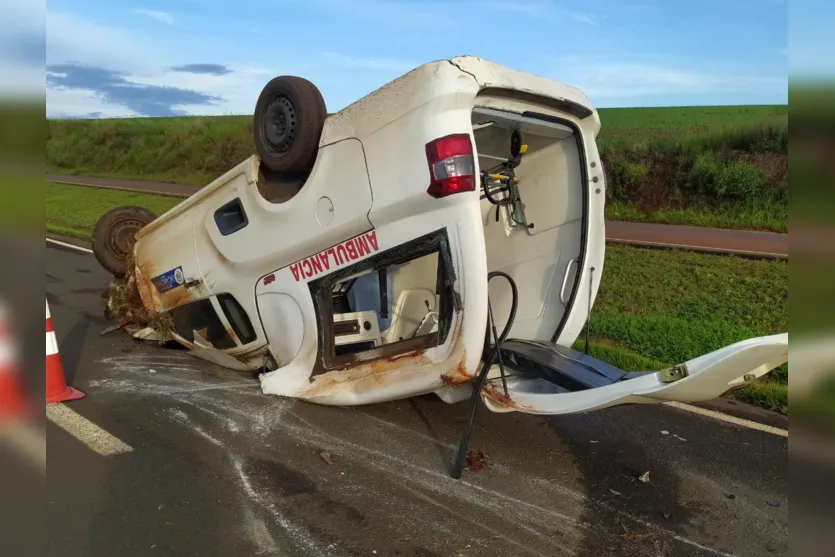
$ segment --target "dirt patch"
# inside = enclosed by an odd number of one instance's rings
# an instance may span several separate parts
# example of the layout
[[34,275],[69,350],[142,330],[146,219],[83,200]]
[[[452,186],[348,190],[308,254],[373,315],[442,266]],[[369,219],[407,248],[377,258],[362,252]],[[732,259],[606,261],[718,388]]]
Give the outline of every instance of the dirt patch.
[[483,451],[469,450],[467,451],[465,469],[469,471],[475,471],[485,469],[489,467],[489,464],[487,456]]
[[136,268],[134,259],[131,253],[126,266],[127,271],[124,277],[111,283],[108,289],[107,298],[107,307],[119,326],[131,325],[141,328],[149,327],[153,329],[159,334],[161,343],[171,340],[174,329],[174,323],[170,314],[149,311],[145,306],[140,295],[136,278]]

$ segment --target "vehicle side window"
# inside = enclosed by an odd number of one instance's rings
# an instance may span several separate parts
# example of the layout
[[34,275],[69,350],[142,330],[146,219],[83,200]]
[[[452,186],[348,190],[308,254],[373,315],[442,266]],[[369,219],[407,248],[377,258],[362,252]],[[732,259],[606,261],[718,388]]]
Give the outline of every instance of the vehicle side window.
[[344,368],[353,365],[437,346],[445,342],[455,307],[454,278],[446,233],[444,229],[382,253],[311,283],[310,288],[315,301],[318,321],[319,351],[315,374]]
[[170,311],[173,320],[176,333],[190,342],[194,342],[194,331],[197,331],[216,348],[220,350],[234,348],[236,344],[224,327],[209,299],[202,299],[175,308]]
[[243,345],[256,341],[257,337],[251,322],[246,312],[234,296],[228,293],[218,294],[217,298],[226,318]]

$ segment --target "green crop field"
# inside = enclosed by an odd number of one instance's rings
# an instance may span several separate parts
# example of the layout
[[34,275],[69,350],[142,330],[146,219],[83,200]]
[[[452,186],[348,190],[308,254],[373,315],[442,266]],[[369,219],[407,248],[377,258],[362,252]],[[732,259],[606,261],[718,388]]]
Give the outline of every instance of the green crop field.
[[[607,217],[616,219],[752,229],[786,232],[788,227],[788,106],[734,106],[601,109],[602,130],[598,139],[607,174]],[[47,120],[47,172],[139,179],[204,185],[254,153],[250,116],[143,118],[100,120]]]
[[47,182],[45,186],[46,199],[45,208],[46,232],[82,239],[90,239],[94,225],[102,215],[111,209],[126,205],[133,205],[145,207],[159,216],[183,200],[182,199],[116,190],[110,190],[81,186],[72,186]]
[[755,106],[658,107],[652,108],[629,108],[599,109],[602,127],[598,140],[602,150],[606,151],[616,147],[633,147],[666,144],[686,143],[691,140],[709,140],[717,137],[740,134],[753,129],[786,129],[788,125],[788,105],[761,105]]

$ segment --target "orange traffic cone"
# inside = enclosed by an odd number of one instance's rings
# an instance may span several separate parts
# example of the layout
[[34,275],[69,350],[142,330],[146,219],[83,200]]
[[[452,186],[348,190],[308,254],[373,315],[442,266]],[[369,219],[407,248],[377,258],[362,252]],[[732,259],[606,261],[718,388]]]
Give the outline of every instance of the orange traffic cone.
[[85,393],[73,388],[66,383],[64,372],[59,353],[57,342],[47,300],[46,308],[46,403],[54,403],[79,399],[84,397]]
[[4,307],[0,305],[0,420],[20,418],[29,415],[31,408],[25,393],[22,377],[20,372],[15,341],[11,334],[8,317]]

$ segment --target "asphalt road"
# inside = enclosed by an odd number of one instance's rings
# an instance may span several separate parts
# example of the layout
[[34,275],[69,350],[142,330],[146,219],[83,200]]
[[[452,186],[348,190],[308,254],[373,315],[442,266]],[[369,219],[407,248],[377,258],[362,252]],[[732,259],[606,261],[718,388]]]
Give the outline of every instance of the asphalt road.
[[[606,230],[607,240],[611,242],[650,247],[660,247],[683,248],[694,251],[778,259],[788,259],[789,243],[789,234],[709,228],[649,223],[637,223],[617,221],[606,221]],[[84,177],[67,175],[47,174],[46,181],[112,189],[150,193],[185,198],[197,191],[200,187],[190,185],[107,178]]]
[[[86,398],[65,405],[132,449],[104,457],[55,424],[48,422],[47,521],[50,526],[46,554],[54,556],[237,555],[520,556],[586,555],[591,556],[788,555],[788,439],[663,406],[617,408],[602,412],[551,419],[518,414],[492,414],[481,407],[471,447],[486,452],[490,466],[455,481],[448,476],[465,414],[465,405],[448,405],[432,396],[355,408],[327,407],[260,394],[255,378],[208,364],[181,351],[140,343],[117,331],[106,335],[100,295],[109,279],[90,255],[51,245],[47,248],[46,288],[64,366],[71,384],[87,393]],[[649,470],[650,482],[642,483],[636,478]],[[330,465],[320,454],[330,453]]]

